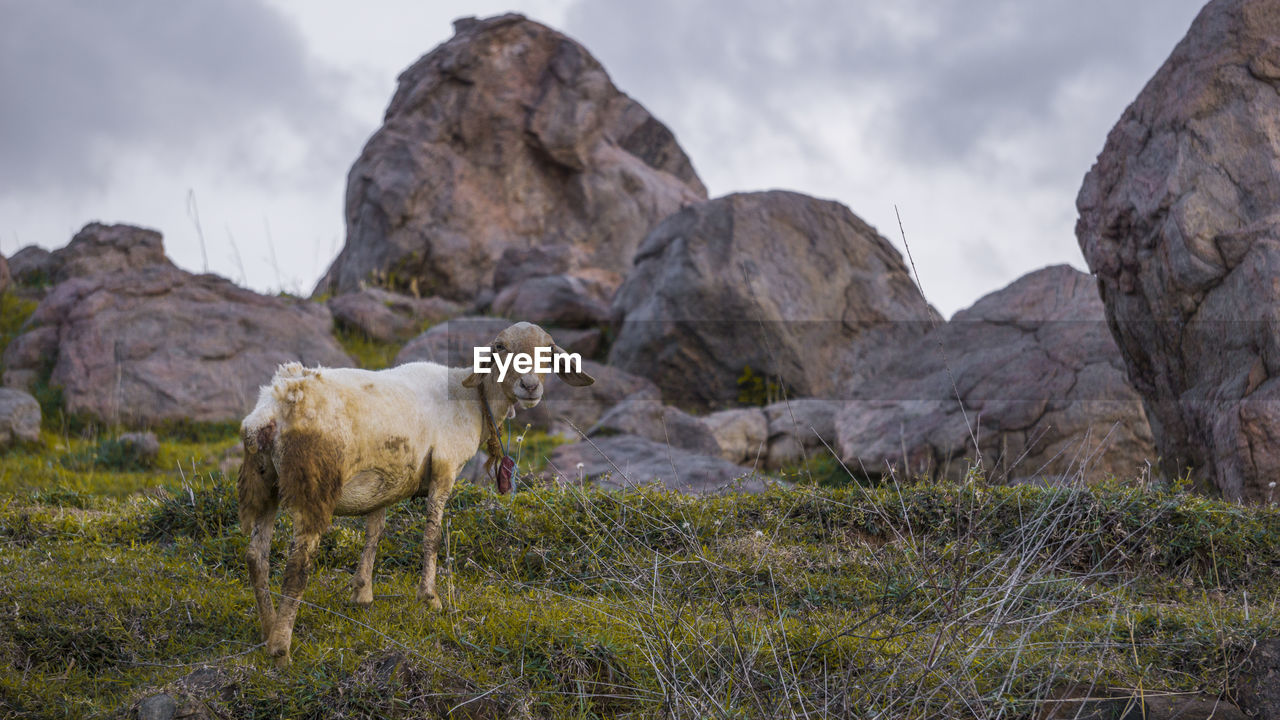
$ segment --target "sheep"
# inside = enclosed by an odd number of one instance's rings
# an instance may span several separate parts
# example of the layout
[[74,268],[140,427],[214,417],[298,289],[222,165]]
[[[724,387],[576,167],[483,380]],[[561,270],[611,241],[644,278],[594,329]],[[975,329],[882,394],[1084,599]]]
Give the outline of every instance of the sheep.
[[[335,516],[365,516],[365,544],[351,583],[353,603],[366,606],[372,602],[372,567],[388,506],[412,496],[427,496],[423,568],[416,595],[436,611],[442,607],[436,588],[436,566],[443,510],[460,469],[485,442],[493,463],[500,454],[495,421],[513,415],[516,405],[530,409],[542,399],[544,372],[508,372],[501,382],[497,372],[479,373],[423,361],[379,371],[303,367],[295,362],[280,366],[270,384],[261,388],[257,404],[240,425],[245,454],[238,479],[239,522],[250,541],[245,556],[264,643],[280,667],[289,666],[292,628],[319,540]],[[537,348],[549,348],[557,356],[565,353],[541,327],[521,321],[500,332],[488,348],[499,363],[508,354],[537,354]],[[294,532],[283,578],[279,610],[275,609],[268,586],[270,546],[276,512],[281,505],[292,515]],[[569,368],[557,374],[571,387],[593,384],[592,376]]]

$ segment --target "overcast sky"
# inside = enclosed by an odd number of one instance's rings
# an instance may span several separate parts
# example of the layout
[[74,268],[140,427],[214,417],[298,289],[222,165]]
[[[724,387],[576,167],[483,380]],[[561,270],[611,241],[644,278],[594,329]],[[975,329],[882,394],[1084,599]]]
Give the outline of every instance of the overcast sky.
[[526,2],[387,0],[360,3],[314,0],[85,0],[0,0],[0,252],[8,256],[27,243],[59,248],[88,221],[129,222],[162,230],[169,255],[182,267],[215,271],[258,290],[308,293],[344,241],[342,204],[347,170],[380,121],[400,70],[450,36],[452,18],[516,10],[569,33],[598,57],[621,89],[636,98],[674,131],[712,195],[781,187],[843,202],[903,249],[893,209],[898,206],[927,297],[947,315],[1033,269],[1063,261],[1085,268],[1073,235],[1075,194],[1115,120],[1181,38],[1201,5],[1195,0],[810,0],[782,3],[769,0],[531,0]]

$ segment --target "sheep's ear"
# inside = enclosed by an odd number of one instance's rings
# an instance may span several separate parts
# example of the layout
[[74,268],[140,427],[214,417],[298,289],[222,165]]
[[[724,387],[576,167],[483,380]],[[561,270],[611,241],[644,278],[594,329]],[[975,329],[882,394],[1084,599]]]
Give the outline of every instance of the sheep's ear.
[[[563,372],[557,374],[560,379],[570,386],[581,387],[590,385],[594,383],[594,378],[585,372]],[[553,345],[552,350],[555,355],[566,354],[566,351],[561,348],[557,345]]]
[[462,386],[468,388],[473,388],[478,386],[484,378],[484,374],[480,373],[474,373],[474,372],[462,381]]

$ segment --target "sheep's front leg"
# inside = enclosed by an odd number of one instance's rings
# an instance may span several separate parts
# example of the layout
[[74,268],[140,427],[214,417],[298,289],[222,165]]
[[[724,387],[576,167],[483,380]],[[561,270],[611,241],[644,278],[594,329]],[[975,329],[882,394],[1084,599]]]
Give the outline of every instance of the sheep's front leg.
[[437,473],[428,494],[426,527],[424,533],[424,556],[423,571],[418,591],[419,600],[428,603],[432,609],[439,610],[443,607],[436,588],[437,556],[442,534],[443,511],[451,492],[454,472]]
[[267,644],[267,650],[274,657],[279,667],[287,667],[291,661],[290,647],[292,633],[300,600],[307,583],[314,555],[319,543],[320,532],[295,531],[284,575],[280,605],[276,615],[275,624]]
[[352,602],[362,606],[368,606],[373,602],[372,583],[372,571],[379,541],[385,525],[386,508],[382,508],[366,516],[366,538],[364,548],[356,572],[351,581],[352,593]]

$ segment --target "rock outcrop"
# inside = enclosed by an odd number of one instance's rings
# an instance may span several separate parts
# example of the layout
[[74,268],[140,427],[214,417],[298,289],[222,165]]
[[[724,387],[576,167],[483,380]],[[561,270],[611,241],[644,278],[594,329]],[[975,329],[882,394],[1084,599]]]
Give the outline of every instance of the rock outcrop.
[[704,494],[730,491],[745,492],[758,492],[764,489],[765,481],[751,471],[717,457],[702,455],[632,435],[615,435],[557,447],[549,459],[548,470],[565,482],[593,481],[599,487],[614,489],[641,486],[656,482],[670,489],[692,494]]
[[1192,468],[1196,476],[1228,498],[1258,501],[1266,497],[1266,484],[1280,474],[1280,282],[1280,100],[1280,3],[1275,0],[1213,0],[1201,12],[1182,41],[1112,129],[1097,162],[1086,177],[1078,197],[1077,238],[1091,269],[1097,274],[1109,322],[1124,357],[1130,380],[1143,397],[1164,469],[1173,476]]
[[532,424],[535,428],[577,439],[599,421],[610,410],[629,398],[657,401],[660,393],[651,381],[616,368],[585,359],[581,368],[596,380],[592,385],[579,388],[569,386],[554,375],[546,377],[543,402],[531,409],[517,411],[516,422]]
[[9,268],[14,282],[28,290],[34,290],[37,297],[43,296],[43,289],[72,278],[123,272],[153,265],[173,266],[165,254],[161,235],[158,231],[125,224],[106,224],[93,222],[84,226],[65,247],[51,251],[35,246],[27,246],[16,252],[9,260]]
[[396,356],[394,364],[399,365],[409,362],[425,361],[438,363],[451,367],[472,367],[475,347],[488,346],[501,331],[512,324],[508,319],[480,316],[461,316],[433,326],[406,344]]
[[626,434],[638,436],[652,441],[704,455],[721,456],[721,448],[716,438],[701,420],[657,400],[638,397],[622,401],[607,411],[587,432],[588,436],[595,438]]
[[997,481],[1036,476],[1084,473],[1088,480],[1109,473],[1133,478],[1153,455],[1151,435],[1138,394],[1126,383],[1121,356],[1103,321],[1103,310],[1093,278],[1063,264],[1033,272],[956,314],[950,322],[900,349],[888,368],[858,388],[853,401],[837,416],[835,426],[842,461],[852,470],[881,475],[890,465],[901,471],[959,478],[974,455],[975,438],[989,477]]
[[816,455],[828,454],[836,447],[835,418],[844,402],[815,398],[798,398],[778,402],[764,407],[736,408],[714,412],[698,420],[715,437],[720,449],[720,456],[735,463],[774,470]]
[[165,254],[161,234],[157,231],[124,224],[108,225],[94,222],[87,225],[73,237],[68,245],[51,253],[52,261],[51,281],[56,284],[75,277],[120,273],[154,265],[173,266]]
[[362,334],[371,339],[383,342],[403,342],[422,332],[424,327],[434,325],[462,314],[464,309],[456,303],[434,297],[420,298],[389,292],[380,288],[368,288],[332,298],[327,302],[337,325]]
[[789,192],[775,191],[728,196],[689,206],[664,221],[649,234],[635,256],[635,265],[616,295],[612,310],[620,326],[609,356],[610,364],[653,379],[668,402],[692,409],[716,409],[737,400],[744,370],[785,387],[791,396],[848,397],[852,385],[877,370],[887,350],[926,333],[935,314],[915,286],[899,253],[879,234],[842,205]]
[[844,406],[843,402],[814,398],[799,398],[772,404],[764,408],[768,431],[767,442],[767,451],[763,459],[765,468],[775,469],[820,454],[831,453],[836,447],[835,417]]
[[767,455],[768,421],[763,411],[758,408],[733,408],[712,413],[702,418],[703,425],[710,432],[720,448],[720,457],[734,463],[752,466],[762,465]]
[[9,258],[8,263],[12,279],[15,284],[33,286],[51,284],[53,272],[59,264],[51,252],[40,247],[32,245],[21,248]]
[[609,317],[609,304],[619,284],[616,280],[612,283],[594,278],[575,275],[561,274],[522,279],[508,286],[494,298],[491,308],[492,312],[512,319],[571,328],[589,328],[606,324]]
[[593,267],[624,273],[640,240],[654,224],[686,203],[705,198],[705,189],[670,131],[636,102],[618,90],[595,58],[567,36],[518,15],[456,21],[454,37],[403,71],[381,128],[375,133],[350,171],[346,198],[347,242],[316,291],[344,294],[370,283],[468,302],[493,284],[496,263],[506,250],[554,246],[565,254],[565,269]]
[[[26,388],[46,374],[50,384],[61,388],[66,410],[112,423],[140,425],[173,420],[236,421],[253,406],[259,386],[267,382],[280,362],[299,361],[311,365],[346,366],[351,362],[332,337],[332,317],[324,305],[256,294],[214,275],[193,275],[175,267],[154,250],[159,237],[147,231],[129,232],[116,228],[105,236],[110,242],[84,241],[52,254],[65,260],[60,270],[70,275],[47,295],[4,355],[5,386]],[[105,273],[87,272],[95,264],[74,258],[96,258],[102,267],[114,262],[115,271]],[[128,238],[135,238],[143,247],[132,250]],[[91,225],[76,238],[79,242],[96,226]]]

